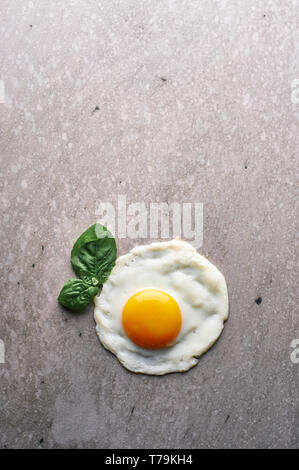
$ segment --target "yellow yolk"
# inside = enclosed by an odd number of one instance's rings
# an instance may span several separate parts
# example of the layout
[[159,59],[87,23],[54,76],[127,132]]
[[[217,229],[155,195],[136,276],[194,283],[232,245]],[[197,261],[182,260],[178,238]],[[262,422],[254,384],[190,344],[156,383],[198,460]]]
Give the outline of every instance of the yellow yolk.
[[134,294],[127,302],[124,307],[122,314],[122,323],[127,336],[136,344],[144,348],[151,349],[157,349],[165,347],[171,344],[177,336],[180,330],[182,321],[179,307],[177,303],[168,293],[153,289],[146,289]]

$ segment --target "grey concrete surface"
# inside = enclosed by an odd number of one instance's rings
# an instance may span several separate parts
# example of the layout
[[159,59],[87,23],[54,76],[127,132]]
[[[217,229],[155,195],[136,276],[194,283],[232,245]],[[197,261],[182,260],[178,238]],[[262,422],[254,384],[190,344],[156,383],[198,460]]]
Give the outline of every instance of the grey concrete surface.
[[[291,360],[291,342],[299,336],[298,309],[298,256],[296,238],[298,211],[299,77],[299,2],[295,0],[169,0],[85,0],[0,0],[0,14],[1,294],[0,338],[5,346],[5,363],[0,365],[0,446],[16,448],[145,448],[258,448],[299,447],[298,378],[299,364]],[[69,259],[71,247],[83,230],[96,221],[99,202],[116,203],[119,194],[126,195],[128,202],[203,202],[205,236],[200,251],[224,272],[229,286],[230,316],[220,340],[190,372],[159,377],[135,375],[124,369],[112,354],[103,349],[96,337],[92,306],[77,316],[61,309],[56,300],[61,286],[72,275]],[[118,239],[119,255],[138,244],[152,241],[149,236],[146,240]]]

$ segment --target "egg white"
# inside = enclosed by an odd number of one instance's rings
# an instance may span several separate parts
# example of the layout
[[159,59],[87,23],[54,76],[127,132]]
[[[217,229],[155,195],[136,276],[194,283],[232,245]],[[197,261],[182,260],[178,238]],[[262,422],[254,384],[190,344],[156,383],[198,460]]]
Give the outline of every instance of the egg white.
[[[101,293],[94,298],[95,306],[94,316],[96,324],[96,331],[103,346],[114,353],[122,364],[128,369],[134,372],[155,375],[161,375],[173,372],[183,372],[197,364],[199,356],[209,349],[218,338],[223,330],[223,324],[228,316],[228,296],[226,283],[224,277],[214,265],[196,251],[190,244],[178,239],[171,241],[136,247],[127,254],[118,258],[110,276],[104,285]],[[182,318],[182,326],[180,332],[171,346],[156,350],[145,349],[132,342],[127,336],[122,325],[122,311],[125,304],[131,296],[144,289],[158,289],[166,292],[174,298],[180,307]]]

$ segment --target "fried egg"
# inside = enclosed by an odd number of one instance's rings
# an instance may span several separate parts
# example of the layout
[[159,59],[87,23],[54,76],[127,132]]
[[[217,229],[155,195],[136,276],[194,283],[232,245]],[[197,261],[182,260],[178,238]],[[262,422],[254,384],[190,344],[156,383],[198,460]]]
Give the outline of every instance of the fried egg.
[[136,247],[127,254],[118,258],[109,278],[104,285],[101,293],[94,298],[95,306],[94,315],[97,333],[103,346],[115,354],[124,367],[134,372],[155,375],[161,375],[173,372],[183,372],[196,365],[200,356],[211,347],[221,334],[224,322],[228,315],[228,296],[225,278],[215,266],[196,251],[194,247],[185,241],[175,240]]

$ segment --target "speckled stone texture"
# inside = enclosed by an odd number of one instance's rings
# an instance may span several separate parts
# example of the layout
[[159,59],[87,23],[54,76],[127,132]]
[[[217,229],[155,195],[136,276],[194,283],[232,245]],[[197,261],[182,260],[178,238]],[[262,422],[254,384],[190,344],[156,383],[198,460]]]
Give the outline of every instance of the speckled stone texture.
[[[0,0],[0,26],[1,282],[1,311],[0,336],[6,347],[5,364],[0,364],[0,447],[111,448],[224,448],[299,447],[298,381],[299,365],[290,361],[292,339],[299,338],[298,309],[298,260],[296,252],[299,122],[299,1],[295,0],[171,0],[84,1],[80,0]],[[103,349],[96,336],[91,305],[84,314],[70,314],[56,303],[59,290],[72,273],[69,261],[71,247],[80,233],[97,220],[97,205],[102,201],[115,203],[119,194],[127,195],[127,201],[203,202],[204,215],[204,242],[200,251],[219,267],[228,280],[231,314],[220,339],[190,372],[159,377],[135,375],[124,369],[112,354]],[[121,238],[117,243],[121,255],[141,241]]]

